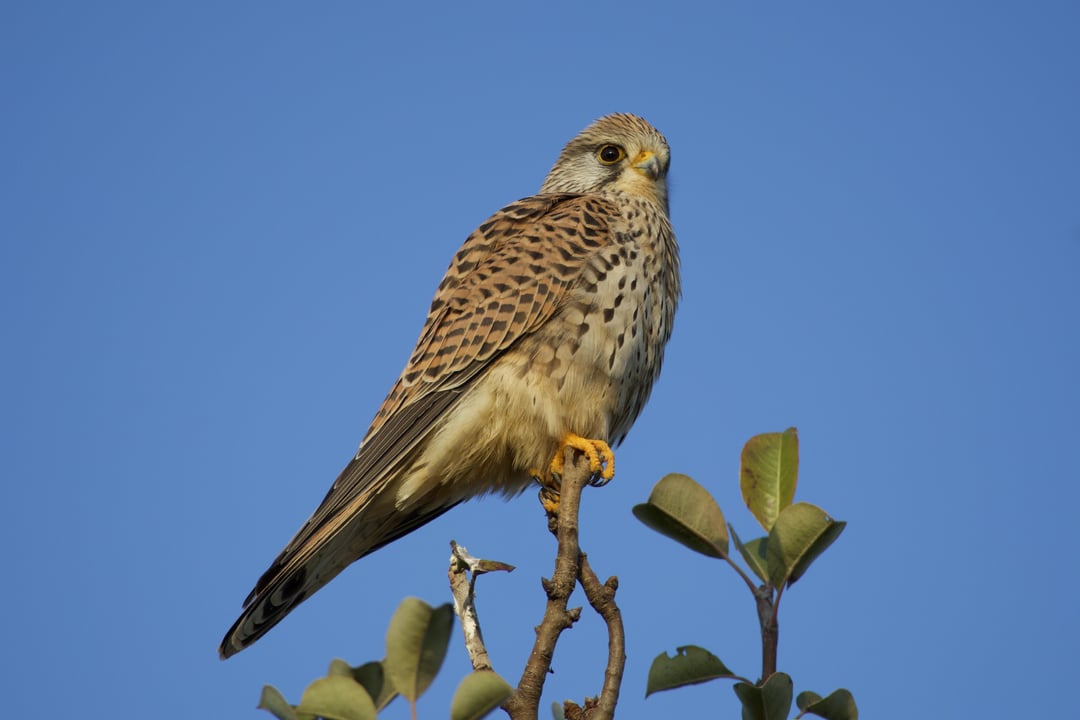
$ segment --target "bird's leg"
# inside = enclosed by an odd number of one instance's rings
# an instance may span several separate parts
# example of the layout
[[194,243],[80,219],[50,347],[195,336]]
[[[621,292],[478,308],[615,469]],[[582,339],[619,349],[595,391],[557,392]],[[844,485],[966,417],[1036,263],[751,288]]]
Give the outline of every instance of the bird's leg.
[[559,507],[561,478],[564,471],[566,448],[572,448],[586,454],[592,476],[589,483],[595,486],[602,486],[614,478],[614,455],[609,445],[605,441],[588,439],[569,432],[563,439],[549,465],[548,472],[544,473],[537,469],[531,469],[530,473],[541,486],[540,495],[541,504],[549,515],[556,515]]

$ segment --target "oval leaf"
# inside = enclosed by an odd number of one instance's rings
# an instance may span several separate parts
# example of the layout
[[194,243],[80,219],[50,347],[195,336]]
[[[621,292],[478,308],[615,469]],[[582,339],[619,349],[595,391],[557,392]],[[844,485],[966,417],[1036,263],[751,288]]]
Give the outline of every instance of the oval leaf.
[[798,468],[798,437],[796,428],[790,428],[782,433],[768,433],[755,436],[746,443],[742,451],[740,466],[740,486],[744,502],[766,532],[770,531],[781,511],[792,503],[797,482]]
[[513,692],[513,688],[495,672],[490,670],[480,670],[472,673],[464,678],[455,692],[451,705],[451,720],[479,720],[500,706]]
[[256,707],[266,710],[275,716],[279,720],[298,720],[297,716],[294,709],[275,687],[268,685],[263,688],[258,706]]
[[385,708],[397,695],[390,683],[386,681],[382,662],[374,661],[351,668],[351,673],[354,680],[363,686],[374,701],[378,710]]
[[733,685],[733,690],[737,696],[742,706],[741,720],[764,720],[765,717],[762,697],[760,688],[750,684],[742,682],[738,682]]
[[677,647],[676,655],[669,657],[666,653],[662,653],[655,658],[650,668],[647,683],[646,697],[657,692],[709,681],[720,678],[733,678],[737,677],[720,659],[705,649],[695,646]]
[[338,675],[331,675],[316,680],[307,687],[296,710],[301,713],[305,713],[330,720],[376,720],[376,707],[365,689],[351,678]]
[[796,705],[801,711],[805,711],[808,706],[822,699],[821,696],[812,691],[803,691],[796,696]]
[[411,597],[405,599],[399,606],[392,619],[387,634],[387,652],[384,664],[384,670],[394,689],[411,702],[415,702],[431,684],[445,657],[453,624],[453,607],[448,603],[434,609],[419,598]]
[[791,709],[793,686],[790,676],[780,671],[770,676],[763,686],[759,687],[742,682],[736,683],[733,689],[743,706],[742,717],[746,720],[786,720]]
[[831,519],[820,507],[807,503],[798,503],[788,507],[780,514],[769,535],[767,545],[767,561],[770,580],[777,589],[792,584],[803,575],[813,561],[839,536],[846,524]]
[[727,558],[728,548],[727,527],[721,510],[715,500],[707,490],[691,478],[685,475],[674,473],[665,476],[654,487],[647,502],[633,507],[633,514],[647,526],[695,551],[710,557],[722,559]]
[[846,527],[846,522],[830,520],[830,526],[803,557],[795,567],[789,579],[789,585],[797,581],[806,571],[812,563],[818,557],[836,540]]
[[791,709],[793,698],[793,682],[790,676],[782,672],[777,672],[769,677],[762,688],[762,695],[764,703],[765,715],[766,720],[786,720]]
[[767,565],[767,537],[756,538],[743,545],[734,528],[729,525],[731,536],[741,556],[753,572],[764,582],[768,582]]
[[835,691],[825,698],[821,698],[815,694],[808,692],[800,693],[798,700],[798,706],[803,712],[831,720],[858,720],[858,710],[852,694],[847,690],[842,688]]

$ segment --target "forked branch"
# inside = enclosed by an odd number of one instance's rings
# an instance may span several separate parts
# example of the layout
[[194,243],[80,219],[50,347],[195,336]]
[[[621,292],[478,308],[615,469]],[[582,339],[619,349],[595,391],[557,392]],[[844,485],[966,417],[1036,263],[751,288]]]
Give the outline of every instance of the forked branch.
[[558,513],[552,524],[558,543],[555,567],[550,580],[542,580],[548,598],[543,618],[536,630],[537,637],[517,689],[503,707],[512,720],[537,720],[544,681],[549,673],[555,648],[562,631],[572,626],[580,618],[581,608],[567,609],[567,603],[579,580],[591,605],[605,621],[609,634],[609,656],[600,698],[587,701],[584,709],[568,701],[564,707],[569,715],[599,719],[612,717],[619,693],[625,661],[625,640],[620,613],[614,599],[618,579],[612,578],[602,584],[591,568],[579,545],[579,511],[582,491],[591,477],[587,458],[568,449],[562,482]]
[[[587,459],[568,449],[557,514],[549,517],[549,524],[558,541],[555,567],[551,579],[541,579],[548,598],[543,618],[536,630],[536,640],[516,690],[502,707],[513,720],[537,720],[544,683],[550,671],[555,648],[562,631],[570,627],[580,618],[581,608],[567,608],[568,602],[577,584],[581,584],[590,605],[605,622],[608,629],[608,658],[600,697],[586,699],[583,707],[567,700],[563,708],[569,720],[605,720],[613,717],[619,694],[626,659],[624,630],[620,611],[615,601],[618,580],[614,576],[601,583],[579,546],[578,520],[581,494],[591,477]],[[467,650],[474,670],[492,669],[481,631],[474,600],[476,576],[492,570],[513,570],[512,566],[471,557],[465,549],[452,541],[452,553],[448,575],[455,603],[455,611],[461,621]]]

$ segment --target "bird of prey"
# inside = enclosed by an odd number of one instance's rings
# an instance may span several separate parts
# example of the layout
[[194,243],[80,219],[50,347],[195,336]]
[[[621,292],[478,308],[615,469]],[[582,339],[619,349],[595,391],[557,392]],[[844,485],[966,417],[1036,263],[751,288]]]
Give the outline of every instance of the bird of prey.
[[465,500],[488,493],[516,496],[538,478],[557,483],[567,446],[585,452],[598,481],[610,480],[615,470],[611,446],[621,442],[642,409],[659,374],[680,291],[678,248],[670,222],[666,179],[670,158],[668,142],[650,123],[632,114],[612,114],[596,120],[565,146],[538,193],[503,207],[465,240],[438,287],[414,351],[376,415],[359,448],[313,514],[258,581],[218,649],[223,660],[254,643],[298,605],[353,562],[429,522]]

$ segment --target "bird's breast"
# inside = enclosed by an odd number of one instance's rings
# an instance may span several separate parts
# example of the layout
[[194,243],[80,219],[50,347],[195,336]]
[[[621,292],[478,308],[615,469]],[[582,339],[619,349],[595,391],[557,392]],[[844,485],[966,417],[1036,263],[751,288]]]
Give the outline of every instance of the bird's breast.
[[647,401],[661,367],[665,344],[670,336],[679,290],[677,246],[665,214],[634,206],[614,225],[612,242],[593,252],[555,313],[543,324],[508,348],[471,386],[436,433],[424,454],[425,476],[437,477],[464,497],[481,492],[515,494],[528,486],[530,470],[545,470],[567,432],[617,445],[625,436]]
[[574,285],[569,297],[549,323],[519,346],[513,361],[525,377],[526,402],[547,406],[544,416],[555,440],[567,432],[615,443],[621,441],[644,406],[662,366],[664,348],[670,336],[679,290],[677,247],[666,215],[651,203],[624,203],[623,215],[612,225],[612,242],[592,254]]

